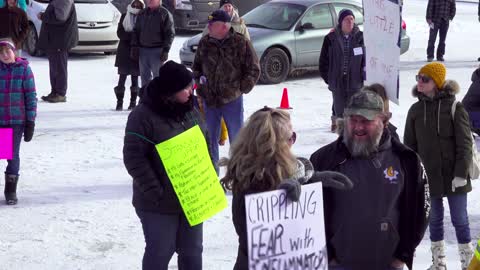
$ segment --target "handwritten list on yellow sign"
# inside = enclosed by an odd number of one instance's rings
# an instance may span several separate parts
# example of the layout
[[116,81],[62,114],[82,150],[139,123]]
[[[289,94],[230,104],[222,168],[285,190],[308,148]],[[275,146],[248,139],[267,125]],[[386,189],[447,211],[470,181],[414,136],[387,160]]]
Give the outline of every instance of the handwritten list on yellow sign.
[[227,200],[223,189],[220,184],[215,170],[212,164],[205,138],[199,126],[197,125],[188,130],[168,140],[156,145],[157,150],[179,200],[182,208],[191,226],[198,225],[227,207]]

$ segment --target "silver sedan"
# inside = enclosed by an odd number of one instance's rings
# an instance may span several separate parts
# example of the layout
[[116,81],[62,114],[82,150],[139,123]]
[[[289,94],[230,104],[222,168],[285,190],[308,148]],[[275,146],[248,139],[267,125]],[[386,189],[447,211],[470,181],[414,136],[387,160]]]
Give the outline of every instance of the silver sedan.
[[[363,15],[361,3],[353,0],[274,0],[259,6],[242,17],[247,23],[253,46],[260,59],[261,69],[260,82],[273,84],[282,82],[295,70],[305,70],[318,69],[318,62],[324,38],[336,24],[339,12],[343,9],[347,8],[353,11],[356,21],[361,29],[363,25]],[[185,42],[180,51],[180,58],[182,63],[188,66],[192,65],[201,35],[198,34]],[[406,25],[402,21],[401,46],[401,54],[409,49],[410,40],[406,33]]]

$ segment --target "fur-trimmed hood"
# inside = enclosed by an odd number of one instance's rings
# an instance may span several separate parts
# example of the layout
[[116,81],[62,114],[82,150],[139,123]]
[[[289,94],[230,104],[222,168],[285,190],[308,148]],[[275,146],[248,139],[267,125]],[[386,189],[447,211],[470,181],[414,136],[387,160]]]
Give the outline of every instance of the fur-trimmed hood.
[[[460,92],[460,87],[458,83],[456,81],[452,80],[446,80],[443,86],[438,92],[434,98],[441,97],[447,95],[454,96]],[[417,88],[416,84],[412,89],[412,95],[420,99],[424,97],[427,98],[424,94],[420,93]]]

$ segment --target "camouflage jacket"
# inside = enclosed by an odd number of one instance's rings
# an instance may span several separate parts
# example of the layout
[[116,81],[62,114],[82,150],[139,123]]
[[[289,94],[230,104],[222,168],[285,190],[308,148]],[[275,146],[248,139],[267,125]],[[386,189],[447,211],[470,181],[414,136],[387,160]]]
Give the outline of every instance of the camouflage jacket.
[[[195,80],[197,84],[197,94],[203,97],[209,107],[219,107],[228,103],[234,100],[243,94],[250,92],[255,85],[260,75],[260,68],[258,58],[251,43],[243,35],[236,33],[231,28],[230,32],[225,39],[221,41],[205,36],[200,40],[193,65],[193,71]],[[200,83],[200,76],[206,77],[206,82]]]

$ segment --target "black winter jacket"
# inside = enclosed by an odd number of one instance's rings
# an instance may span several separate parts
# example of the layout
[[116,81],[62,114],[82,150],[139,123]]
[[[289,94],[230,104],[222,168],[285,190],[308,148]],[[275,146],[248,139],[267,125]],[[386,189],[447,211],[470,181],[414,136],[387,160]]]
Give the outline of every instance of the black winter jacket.
[[132,40],[132,46],[150,48],[162,48],[164,52],[169,52],[173,42],[175,34],[173,18],[169,11],[161,6],[157,9],[152,10],[147,7],[138,14],[134,29],[134,37]]
[[[398,206],[400,213],[398,230],[396,235],[381,233],[379,223],[378,235],[378,239],[372,239],[372,244],[397,238],[398,242],[397,247],[384,247],[385,249],[392,248],[393,252],[388,259],[396,258],[406,263],[409,269],[412,269],[413,258],[416,248],[422,239],[428,223],[428,217],[430,205],[428,186],[426,175],[418,155],[399,141],[395,136],[391,136],[392,151],[400,158],[404,175],[404,189],[399,199]],[[337,171],[340,165],[348,161],[351,157],[349,152],[343,142],[343,138],[341,135],[336,141],[325,146],[313,153],[310,159],[316,171],[332,170]],[[334,205],[335,195],[337,200],[341,198],[341,192],[351,192],[349,191],[339,191],[329,188],[323,188],[326,236],[329,259],[336,258],[336,249],[343,246],[347,243],[340,244],[333,240],[338,237],[337,233],[341,228],[333,227],[332,223],[333,215],[343,215],[337,212]],[[375,258],[378,254],[367,254],[364,249],[359,249],[349,255],[351,260],[365,261],[365,258],[372,258],[371,264],[376,264]],[[361,224],[356,223],[355,217],[344,217],[344,226],[363,226]],[[349,238],[349,243],[355,243],[360,235],[342,236]],[[372,196],[379,196],[382,194],[372,194]],[[359,243],[362,245],[368,244],[366,243]],[[361,204],[363,202],[359,201],[357,203]],[[368,228],[370,231],[374,228]]]
[[115,62],[115,66],[119,68],[119,74],[125,74],[129,75],[138,76],[139,74],[139,61],[131,58],[130,55],[131,45],[131,41],[133,36],[133,32],[126,32],[123,26],[123,22],[125,18],[126,14],[122,14],[118,26],[117,31],[117,35],[119,38],[119,42],[116,55]]
[[139,210],[146,211],[170,214],[177,214],[182,212],[180,204],[172,185],[154,145],[167,140],[199,124],[207,139],[205,124],[201,120],[199,112],[193,109],[185,114],[173,113],[173,107],[163,100],[157,101],[151,99],[151,91],[160,91],[159,89],[147,88],[142,101],[129,115],[125,133],[123,153],[125,167],[133,179],[133,198],[132,202],[134,207]]
[[480,112],[480,68],[477,68],[472,74],[471,81],[472,79],[472,83],[462,101],[462,105],[463,104],[466,111],[470,113],[471,112]]
[[[338,25],[334,31],[328,34],[325,38],[323,44],[319,61],[319,70],[322,77],[330,90],[333,91],[341,89],[351,91],[359,90],[363,86],[364,78],[365,56],[365,50],[363,37],[363,33],[356,25],[351,34],[350,52],[349,55],[350,58],[347,76],[347,86],[341,83],[343,75],[344,47],[343,35],[340,27]],[[362,54],[356,55],[354,53],[354,49],[359,47],[362,47]]]
[[69,50],[76,46],[77,47],[79,34],[78,31],[77,16],[76,11],[74,3],[69,15],[66,21],[62,21],[58,20],[55,16],[54,5],[49,4],[46,9],[42,16],[42,24],[40,32],[38,43],[38,48],[45,50],[54,50],[58,49],[63,50]]

